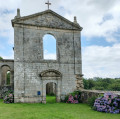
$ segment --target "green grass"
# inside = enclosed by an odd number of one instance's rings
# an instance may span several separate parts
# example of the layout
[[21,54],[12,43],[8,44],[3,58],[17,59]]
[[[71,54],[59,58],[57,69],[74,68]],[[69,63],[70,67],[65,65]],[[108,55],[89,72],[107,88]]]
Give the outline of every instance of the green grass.
[[120,114],[109,114],[98,112],[91,110],[91,108],[86,104],[73,104],[59,103],[55,103],[55,97],[47,97],[47,104],[14,104],[4,104],[2,99],[1,101],[0,99],[0,119],[120,119]]
[[54,96],[46,96],[46,103],[56,103],[56,97]]

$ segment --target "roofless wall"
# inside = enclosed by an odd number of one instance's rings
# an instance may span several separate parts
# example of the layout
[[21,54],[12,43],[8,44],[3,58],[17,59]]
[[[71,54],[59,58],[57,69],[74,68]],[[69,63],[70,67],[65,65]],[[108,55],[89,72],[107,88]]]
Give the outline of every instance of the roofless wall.
[[[82,29],[78,23],[77,24],[76,17],[74,22],[72,22],[59,15],[53,11],[51,10],[46,10],[46,11],[31,15],[23,17],[20,17],[20,16],[19,12],[18,15],[12,21],[12,25],[14,28],[14,55],[15,53],[14,60],[14,84],[15,102],[41,102],[46,103],[46,84],[50,82],[52,82],[56,84],[56,99],[58,103],[63,97],[64,99],[65,95],[77,89],[83,88],[82,77],[82,73],[81,50],[81,38],[80,33]],[[45,34],[51,34],[55,37],[56,41],[56,53],[57,57],[56,60],[48,60],[44,59],[43,54],[43,38]],[[46,72],[44,77],[40,75],[41,73],[42,72]],[[60,73],[60,77],[56,76],[58,71]]]

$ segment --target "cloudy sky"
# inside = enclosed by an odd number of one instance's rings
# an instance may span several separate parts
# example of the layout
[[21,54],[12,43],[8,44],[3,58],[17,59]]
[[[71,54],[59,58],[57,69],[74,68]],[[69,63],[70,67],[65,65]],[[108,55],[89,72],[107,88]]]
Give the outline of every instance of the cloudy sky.
[[[108,77],[115,78],[120,77],[120,0],[50,0],[51,4],[53,5],[49,8],[51,9],[59,14],[72,21],[74,16],[77,16],[77,20],[79,24],[83,27],[82,36],[82,53],[83,67],[83,71],[84,77]],[[16,9],[19,8],[21,9],[21,16],[25,16],[30,14],[34,14],[34,13],[43,11],[47,9],[47,7],[44,3],[48,0],[0,0],[0,55],[4,58],[11,59],[15,58],[13,56],[13,52],[12,47],[14,47],[14,36],[13,29],[11,25],[11,19],[13,19],[16,14]],[[49,56],[54,56],[54,54],[46,52]]]

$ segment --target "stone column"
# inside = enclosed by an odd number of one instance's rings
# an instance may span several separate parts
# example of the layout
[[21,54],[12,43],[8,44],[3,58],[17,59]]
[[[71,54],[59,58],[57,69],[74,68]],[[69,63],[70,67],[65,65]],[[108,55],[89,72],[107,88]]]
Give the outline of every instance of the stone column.
[[4,71],[2,71],[2,86],[5,86],[6,84],[6,72]]
[[46,85],[44,81],[43,80],[42,87],[42,103],[46,104]]
[[10,84],[13,90],[14,88],[14,71],[12,69],[10,77]]
[[2,71],[0,67],[0,85],[1,87],[2,79]]
[[56,90],[57,88],[56,95],[56,102],[60,102],[60,93],[61,95],[60,90],[61,84],[61,80],[58,80],[58,84],[56,84]]
[[82,76],[84,75],[78,74],[76,76],[77,81],[76,79],[76,89],[79,90],[84,88]]

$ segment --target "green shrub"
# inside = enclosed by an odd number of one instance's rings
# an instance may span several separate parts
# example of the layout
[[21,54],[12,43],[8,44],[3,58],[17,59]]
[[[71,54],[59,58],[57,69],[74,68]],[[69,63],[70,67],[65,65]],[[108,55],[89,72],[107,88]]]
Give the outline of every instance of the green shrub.
[[48,94],[51,96],[55,96],[55,94],[53,93]]
[[2,60],[3,59],[0,55],[0,60]]
[[104,90],[104,87],[99,86],[101,87],[96,86],[91,89],[93,90]]
[[120,84],[116,82],[116,83],[111,84],[109,87],[110,90],[116,91],[120,91]]
[[94,97],[89,98],[87,103],[88,103],[89,106],[92,107],[94,106],[94,103],[97,98],[97,96],[92,96]]
[[65,101],[62,101],[66,103],[69,97],[69,95],[67,95],[64,100]]

